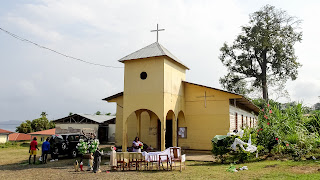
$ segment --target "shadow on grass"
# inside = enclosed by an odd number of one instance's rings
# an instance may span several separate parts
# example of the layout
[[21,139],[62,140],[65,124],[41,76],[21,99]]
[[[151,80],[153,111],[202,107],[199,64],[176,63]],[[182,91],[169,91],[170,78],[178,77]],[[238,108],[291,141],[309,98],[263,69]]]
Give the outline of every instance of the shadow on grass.
[[217,162],[205,162],[193,161],[189,161],[190,163],[189,162],[187,166],[194,166],[192,167],[199,166],[216,166],[227,165],[229,164],[224,164]]
[[[48,159],[46,164],[42,164],[40,161],[36,160],[35,164],[33,164],[33,158],[32,156],[31,161],[32,164],[29,164],[28,158],[25,160],[15,163],[3,165],[0,165],[0,170],[15,170],[13,171],[20,170],[30,169],[39,168],[52,168],[63,169],[67,169],[67,167],[72,167],[75,161],[76,160],[80,161],[80,158],[70,159],[67,157],[62,157],[57,161],[51,162]],[[38,156],[37,159],[39,158]]]

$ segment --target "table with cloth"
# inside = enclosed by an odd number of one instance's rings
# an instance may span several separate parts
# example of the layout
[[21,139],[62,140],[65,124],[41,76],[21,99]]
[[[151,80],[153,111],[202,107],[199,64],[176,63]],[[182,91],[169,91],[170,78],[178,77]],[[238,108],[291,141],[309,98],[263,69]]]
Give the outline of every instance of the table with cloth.
[[[138,153],[142,155],[143,159],[144,160],[138,159],[135,161],[139,162],[139,163],[143,161],[149,163],[156,162],[160,169],[160,164],[166,163],[168,168],[169,165],[171,165],[171,161],[172,155],[171,148],[168,148],[163,151],[151,152],[146,152]],[[109,164],[114,167],[116,164],[120,159],[118,161],[117,157],[121,157],[119,155],[123,154],[122,158],[124,158],[121,160],[125,162],[123,163],[129,163],[129,154],[132,154],[129,152],[116,152],[117,155],[115,155],[115,151],[113,151],[112,153],[111,151],[110,162],[113,162]],[[180,153],[183,163],[185,160],[185,155],[181,155],[180,149],[178,149],[178,153],[179,155]]]

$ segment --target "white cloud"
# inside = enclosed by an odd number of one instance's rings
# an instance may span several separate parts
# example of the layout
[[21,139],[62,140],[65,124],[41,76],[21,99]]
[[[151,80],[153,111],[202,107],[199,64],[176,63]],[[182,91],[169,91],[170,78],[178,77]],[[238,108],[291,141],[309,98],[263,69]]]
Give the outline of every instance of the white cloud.
[[[317,18],[320,15],[316,8],[320,5],[317,1],[306,2],[302,4],[299,2],[270,0],[262,1],[240,1],[234,0],[218,1],[202,0],[204,1],[162,0],[151,1],[147,0],[140,1],[134,0],[108,1],[63,0],[34,0],[36,1],[21,2],[3,12],[0,21],[9,30],[28,39],[35,41],[66,54],[97,63],[123,67],[117,60],[128,54],[154,42],[156,36],[149,31],[155,28],[157,23],[166,30],[160,33],[160,42],[191,69],[187,74],[187,80],[193,82],[220,88],[218,81],[226,72],[219,59],[219,49],[224,42],[231,43],[240,32],[240,27],[248,22],[249,13],[257,10],[267,3],[286,10],[291,14],[303,19],[302,29],[304,33],[304,40],[296,46],[296,53],[303,66],[299,71],[298,80],[288,83],[287,88],[293,100],[303,100],[309,104],[315,103],[320,91],[319,83],[320,77],[318,70],[319,65],[316,42],[319,42]],[[46,111],[55,119],[73,112],[95,113],[97,110],[115,113],[115,104],[100,101],[103,98],[123,90],[123,69],[108,69],[81,63],[18,41],[0,32],[0,42],[7,44],[0,49],[2,66],[0,68],[0,82],[5,88],[0,89],[0,107],[4,107],[0,111],[3,116],[9,118],[13,112],[9,110],[18,107],[24,111],[20,118],[38,115],[42,111]],[[16,96],[20,90],[24,92],[23,96]]]
[[19,28],[21,28],[25,31],[32,33],[35,36],[51,41],[57,41],[62,40],[62,35],[54,31],[47,29],[46,29],[43,27],[33,23],[27,19],[22,17],[20,17],[8,16],[7,19],[8,22],[12,24],[16,24]]
[[33,82],[25,80],[21,80],[23,81],[18,82],[18,86],[20,95],[25,96],[32,96],[32,97],[37,95],[37,90]]

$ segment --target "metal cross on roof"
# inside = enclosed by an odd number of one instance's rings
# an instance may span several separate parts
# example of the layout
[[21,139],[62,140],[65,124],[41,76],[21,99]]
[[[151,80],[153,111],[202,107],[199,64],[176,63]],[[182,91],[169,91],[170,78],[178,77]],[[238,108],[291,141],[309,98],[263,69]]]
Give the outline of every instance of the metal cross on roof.
[[157,43],[158,41],[158,32],[160,31],[164,31],[166,29],[159,29],[158,27],[158,23],[157,25],[157,29],[155,30],[151,30],[151,32],[157,32]]

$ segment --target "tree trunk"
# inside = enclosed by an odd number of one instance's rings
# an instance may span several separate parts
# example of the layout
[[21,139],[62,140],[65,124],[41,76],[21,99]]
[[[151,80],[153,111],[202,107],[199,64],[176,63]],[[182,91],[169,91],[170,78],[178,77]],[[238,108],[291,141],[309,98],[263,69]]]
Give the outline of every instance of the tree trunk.
[[261,76],[262,84],[263,98],[267,103],[268,101],[268,94],[267,79],[267,61],[266,52],[268,51],[264,50],[262,54],[262,60],[263,58],[262,67],[262,78]]
[[262,87],[263,95],[263,99],[266,101],[268,101],[268,93],[267,82],[266,77],[267,76],[263,77],[262,82]]

